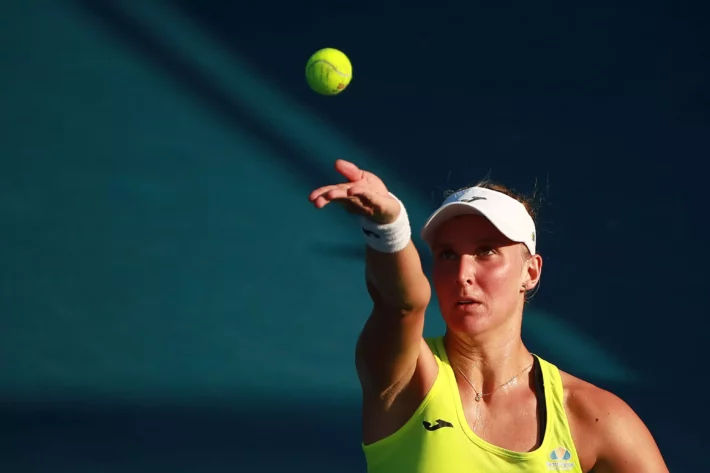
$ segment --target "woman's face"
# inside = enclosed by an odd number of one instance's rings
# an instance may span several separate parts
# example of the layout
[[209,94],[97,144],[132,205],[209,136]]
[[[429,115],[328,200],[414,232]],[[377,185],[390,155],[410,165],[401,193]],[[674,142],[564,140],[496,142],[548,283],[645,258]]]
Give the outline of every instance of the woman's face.
[[524,293],[536,284],[540,274],[541,260],[539,256],[528,257],[523,245],[509,240],[484,217],[477,215],[465,215],[445,221],[437,230],[431,245],[434,259],[433,281],[442,315],[449,329],[455,332],[462,332],[472,336],[502,325],[521,316],[524,303]]

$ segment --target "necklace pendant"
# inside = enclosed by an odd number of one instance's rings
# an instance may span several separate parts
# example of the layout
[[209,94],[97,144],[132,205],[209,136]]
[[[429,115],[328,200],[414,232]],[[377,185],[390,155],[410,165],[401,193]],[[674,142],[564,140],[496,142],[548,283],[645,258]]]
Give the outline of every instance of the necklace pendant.
[[481,398],[481,394],[479,393],[478,392],[475,398],[475,401],[478,402],[479,402]]

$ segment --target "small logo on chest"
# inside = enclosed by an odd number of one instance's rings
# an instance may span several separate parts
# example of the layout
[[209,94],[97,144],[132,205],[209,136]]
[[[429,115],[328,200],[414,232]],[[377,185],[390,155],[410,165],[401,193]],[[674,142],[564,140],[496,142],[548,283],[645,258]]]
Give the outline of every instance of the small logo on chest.
[[574,469],[575,463],[571,461],[572,456],[571,452],[564,447],[560,446],[552,451],[549,456],[550,461],[547,462],[548,470],[553,471],[568,471]]
[[432,424],[427,421],[423,421],[423,425],[426,430],[431,431],[435,431],[441,428],[445,427],[449,427],[453,428],[453,424],[441,419],[437,419],[436,423],[432,425]]

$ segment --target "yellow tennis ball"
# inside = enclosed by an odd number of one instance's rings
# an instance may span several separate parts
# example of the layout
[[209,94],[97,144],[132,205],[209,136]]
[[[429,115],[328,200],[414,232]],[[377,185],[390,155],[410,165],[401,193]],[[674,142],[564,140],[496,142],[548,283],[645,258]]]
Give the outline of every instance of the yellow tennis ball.
[[336,95],[343,91],[351,81],[352,75],[352,66],[350,61],[344,53],[336,49],[330,48],[324,48],[314,53],[309,59],[306,66],[306,78],[309,85],[315,92],[324,95]]

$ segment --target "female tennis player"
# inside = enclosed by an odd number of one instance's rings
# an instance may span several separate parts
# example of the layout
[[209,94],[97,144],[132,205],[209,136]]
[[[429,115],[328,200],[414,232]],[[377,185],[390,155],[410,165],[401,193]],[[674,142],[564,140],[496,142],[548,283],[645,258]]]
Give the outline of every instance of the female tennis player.
[[521,339],[521,323],[526,294],[539,283],[543,258],[536,252],[537,234],[528,204],[502,187],[479,185],[452,194],[430,217],[420,233],[434,254],[433,285],[447,329],[442,337],[423,339],[424,316],[432,293],[415,248],[405,208],[377,176],[341,159],[334,166],[347,181],[313,190],[309,200],[319,209],[334,201],[362,217],[362,230],[366,243],[366,283],[374,305],[356,346],[356,365],[363,396],[363,447],[369,473],[406,473],[525,472],[668,473],[668,469],[649,430],[631,408],[616,395],[557,369],[554,365],[530,353]]

